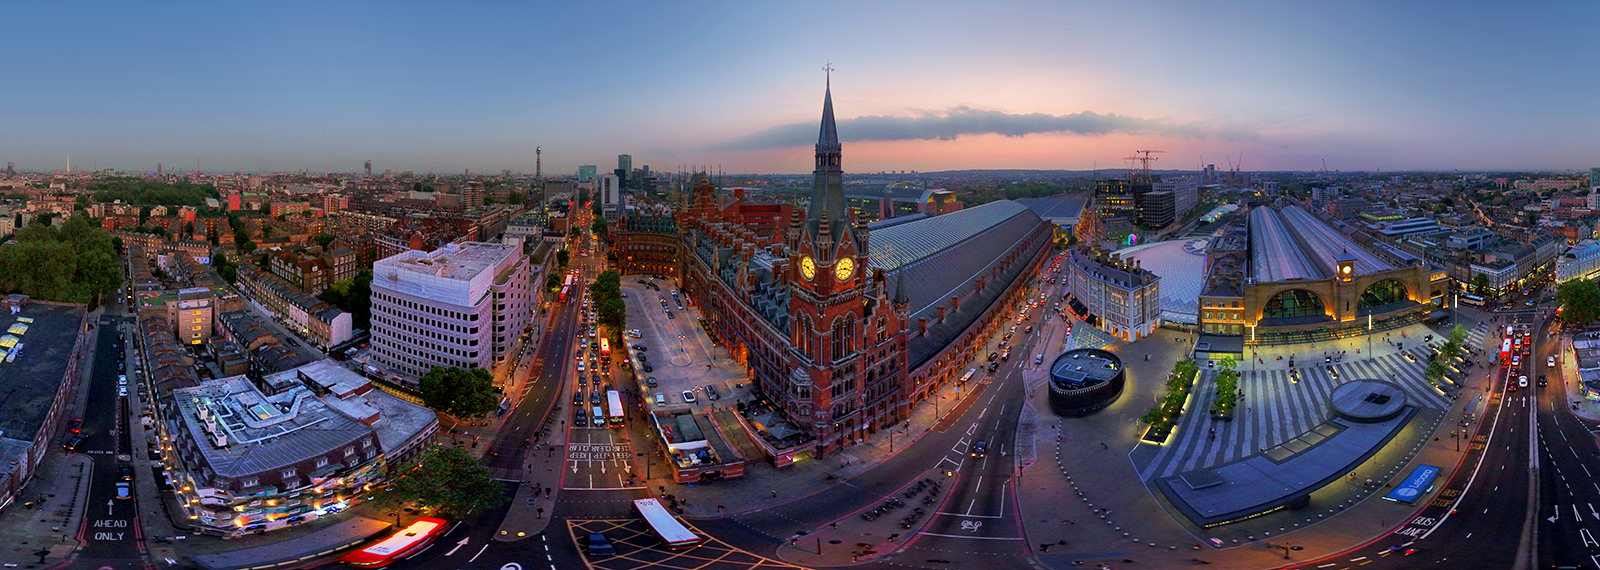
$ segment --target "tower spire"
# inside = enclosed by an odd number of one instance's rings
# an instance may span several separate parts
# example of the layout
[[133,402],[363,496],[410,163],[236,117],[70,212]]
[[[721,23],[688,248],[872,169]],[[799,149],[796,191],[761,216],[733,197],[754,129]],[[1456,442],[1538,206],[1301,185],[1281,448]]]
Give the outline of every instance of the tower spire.
[[[839,142],[831,97],[831,75],[832,67],[831,62],[823,68],[826,74],[825,96],[818,140],[815,151],[814,187],[807,213],[807,225],[813,235],[817,235],[817,225],[823,223],[835,226],[849,221],[849,215],[843,194],[841,157],[843,148]],[[840,234],[841,227],[830,227],[834,234]]]

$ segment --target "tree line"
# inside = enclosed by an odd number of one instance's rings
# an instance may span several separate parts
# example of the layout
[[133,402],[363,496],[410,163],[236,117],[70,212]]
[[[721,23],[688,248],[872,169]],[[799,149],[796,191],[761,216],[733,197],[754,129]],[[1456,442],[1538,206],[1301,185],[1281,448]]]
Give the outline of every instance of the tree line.
[[97,307],[100,297],[118,290],[122,283],[122,273],[113,239],[108,232],[92,224],[86,215],[78,214],[67,219],[59,229],[38,221],[19,230],[14,240],[0,247],[0,291],[7,293],[21,293],[40,300],[89,304],[91,310]]

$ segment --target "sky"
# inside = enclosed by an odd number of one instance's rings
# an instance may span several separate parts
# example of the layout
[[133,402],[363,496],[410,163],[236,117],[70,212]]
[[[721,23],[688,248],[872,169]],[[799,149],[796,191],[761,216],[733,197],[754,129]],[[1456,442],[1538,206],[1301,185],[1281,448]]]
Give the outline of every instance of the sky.
[[1254,170],[1397,170],[1582,169],[1600,165],[1600,52],[1593,37],[1600,3],[1578,2],[1080,2],[408,2],[388,2],[224,3],[28,2],[8,4],[0,69],[0,159],[27,171],[75,168],[155,169],[356,171],[369,159],[376,171],[461,172],[533,171],[535,147],[542,147],[545,175],[573,173],[582,163],[613,169],[619,153],[655,170],[716,169],[732,173],[810,172],[828,61],[846,172],[981,169],[1116,169],[1137,149],[1165,150],[1155,168],[1194,169],[1205,163]]

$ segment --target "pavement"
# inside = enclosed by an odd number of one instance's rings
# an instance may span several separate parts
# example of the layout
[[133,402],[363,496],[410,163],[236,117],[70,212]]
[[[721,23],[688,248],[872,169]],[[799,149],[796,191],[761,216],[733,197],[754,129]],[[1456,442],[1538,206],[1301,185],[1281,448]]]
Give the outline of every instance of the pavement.
[[[1136,420],[1157,397],[1169,366],[1188,352],[1188,335],[1164,330],[1147,339],[1111,348],[1124,356],[1129,376],[1128,390],[1112,407],[1087,418],[1059,419],[1047,414],[1035,416],[1042,448],[1055,454],[1026,464],[1021,471],[1019,491],[1029,538],[1042,564],[1069,568],[1073,563],[1146,566],[1210,564],[1241,568],[1273,567],[1287,563],[1281,545],[1293,544],[1293,558],[1303,560],[1334,553],[1387,533],[1408,520],[1417,507],[1369,499],[1417,464],[1444,466],[1441,480],[1453,473],[1462,457],[1450,435],[1457,423],[1465,406],[1488,386],[1488,369],[1475,370],[1464,390],[1468,397],[1455,400],[1448,411],[1424,411],[1383,449],[1357,469],[1355,480],[1331,484],[1312,495],[1311,508],[1273,513],[1244,522],[1211,529],[1196,528],[1144,486],[1126,484],[1139,478],[1133,466],[1120,456],[1138,448],[1142,427]],[[1379,334],[1370,349],[1366,338],[1351,339],[1314,345],[1261,347],[1262,366],[1288,366],[1277,354],[1299,354],[1302,359],[1344,349],[1347,360],[1388,350]],[[1037,409],[1047,409],[1047,390],[1036,389],[1029,402]],[[1221,538],[1223,548],[1208,547],[1211,538]],[[1059,501],[1064,489],[1072,493],[1065,506]],[[1406,339],[1425,334],[1408,329]]]

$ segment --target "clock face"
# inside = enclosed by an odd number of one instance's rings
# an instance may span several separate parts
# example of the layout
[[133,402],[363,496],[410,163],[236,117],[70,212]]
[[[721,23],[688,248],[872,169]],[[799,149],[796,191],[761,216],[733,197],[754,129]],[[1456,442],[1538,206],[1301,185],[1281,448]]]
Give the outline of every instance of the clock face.
[[800,260],[800,269],[802,276],[809,281],[815,277],[816,269],[816,265],[814,260],[807,255]]
[[835,268],[835,278],[842,281],[848,280],[853,273],[853,259],[848,257],[837,260]]

